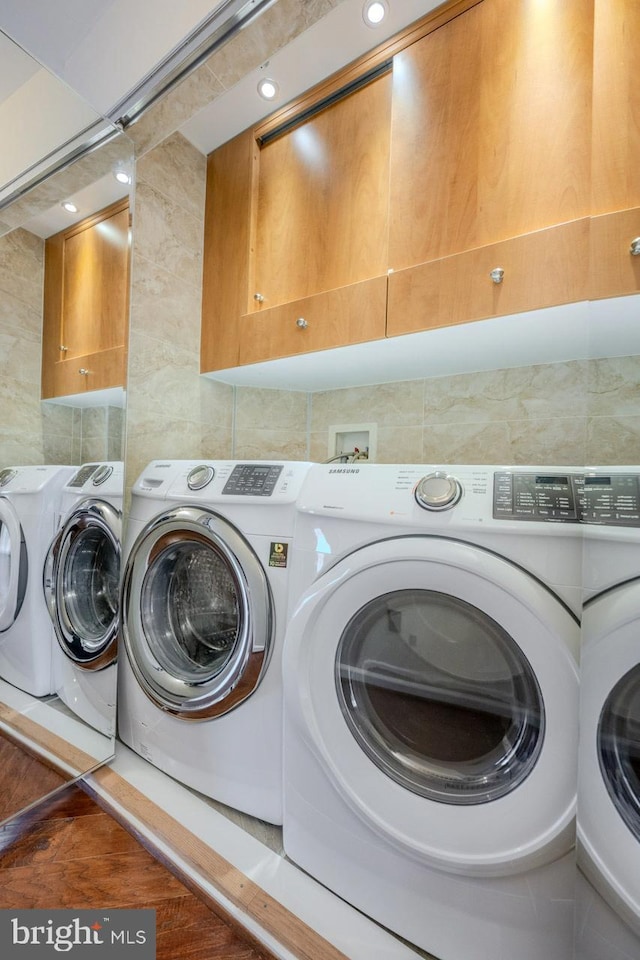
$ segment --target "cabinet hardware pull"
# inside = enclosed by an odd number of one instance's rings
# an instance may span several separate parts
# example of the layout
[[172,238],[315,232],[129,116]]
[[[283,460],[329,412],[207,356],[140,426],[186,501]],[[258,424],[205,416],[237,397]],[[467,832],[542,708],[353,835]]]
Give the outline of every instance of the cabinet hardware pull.
[[59,346],[59,351],[63,352],[67,352],[69,347],[62,345]]
[[79,368],[78,372],[79,374],[84,376],[88,376],[90,372],[88,369],[84,368]]
[[492,281],[496,284],[502,283],[504,276],[504,269],[501,267],[497,267],[490,271],[489,275]]
[[630,251],[631,255],[636,256],[640,256],[640,236],[635,238],[631,242],[630,247]]
[[260,293],[254,293],[254,300],[259,303],[265,302],[264,301],[264,296]]
[[303,318],[297,318],[296,323],[297,327],[301,329],[306,329],[308,326],[308,322]]

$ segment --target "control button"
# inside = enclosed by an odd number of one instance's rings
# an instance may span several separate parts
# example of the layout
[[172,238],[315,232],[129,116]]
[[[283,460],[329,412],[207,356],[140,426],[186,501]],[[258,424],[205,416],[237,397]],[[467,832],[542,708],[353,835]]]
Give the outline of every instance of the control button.
[[108,464],[102,464],[96,471],[92,479],[92,483],[94,486],[98,486],[105,482],[110,477],[113,472],[113,466]]
[[207,486],[215,476],[215,471],[213,467],[209,465],[204,464],[195,467],[190,471],[187,477],[187,484],[190,490],[200,490]]
[[462,498],[462,486],[456,478],[441,471],[437,471],[422,478],[417,485],[415,492],[416,500],[421,507],[428,510],[435,511],[450,509]]

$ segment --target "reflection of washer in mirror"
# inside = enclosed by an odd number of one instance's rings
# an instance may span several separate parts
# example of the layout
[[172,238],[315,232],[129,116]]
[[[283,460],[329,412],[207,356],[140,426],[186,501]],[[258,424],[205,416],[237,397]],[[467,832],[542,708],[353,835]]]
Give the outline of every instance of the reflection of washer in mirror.
[[44,571],[44,591],[58,642],[54,657],[55,689],[63,703],[77,716],[108,737],[115,735],[116,687],[116,665],[120,619],[119,611],[121,514],[123,494],[123,467],[121,462],[84,464],[62,490],[62,518],[60,527],[50,546]]
[[34,697],[47,696],[55,692],[52,663],[55,641],[41,587],[42,571],[47,550],[59,514],[61,491],[65,482],[75,471],[71,466],[19,466],[2,472],[4,483],[0,491],[0,678]]

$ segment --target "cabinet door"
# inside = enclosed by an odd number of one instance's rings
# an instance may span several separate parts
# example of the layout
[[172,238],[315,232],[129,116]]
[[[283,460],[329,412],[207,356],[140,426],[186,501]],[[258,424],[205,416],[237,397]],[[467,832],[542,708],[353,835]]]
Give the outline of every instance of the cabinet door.
[[387,290],[387,276],[361,282],[245,316],[241,320],[242,332],[239,363],[246,364],[383,338],[385,333]]
[[590,284],[589,294],[591,299],[595,299],[640,293],[640,251],[640,237],[640,206],[632,209],[594,217],[591,221],[590,239],[591,243]]
[[640,3],[636,0],[595,0],[593,119],[593,149],[592,170],[593,196],[592,211],[594,215],[638,207],[640,202],[640,92],[638,81],[640,70]]
[[65,346],[66,360],[94,354],[123,345],[125,337],[128,297],[129,210],[127,205],[107,216],[84,226],[78,231],[67,235],[64,242],[63,261],[63,306],[61,320],[61,343]]
[[234,367],[239,363],[240,335],[240,318],[248,310],[248,282],[252,188],[256,146],[252,131],[248,130],[217,149],[208,157],[205,220],[201,341],[201,372]]
[[395,271],[590,215],[591,99],[593,0],[485,0],[395,56],[392,116],[389,265]]
[[[587,299],[589,287],[589,248],[590,218],[586,218],[437,260],[390,274],[387,331],[390,336],[521,312]],[[496,284],[490,275],[497,267],[503,271],[502,280]]]
[[126,347],[122,345],[97,353],[93,353],[56,362],[49,378],[49,391],[46,396],[43,389],[43,398],[70,396],[92,391],[124,386],[124,374],[126,370],[127,354]]
[[262,299],[250,301],[252,309],[262,310],[387,274],[389,151],[391,96],[391,75],[386,73],[322,109],[311,118],[261,146],[258,156],[257,199],[254,209],[255,240],[252,258],[252,292]]
[[42,398],[61,396],[125,385],[129,295],[129,208],[126,200],[113,205],[79,224],[48,239],[45,244],[42,387]]

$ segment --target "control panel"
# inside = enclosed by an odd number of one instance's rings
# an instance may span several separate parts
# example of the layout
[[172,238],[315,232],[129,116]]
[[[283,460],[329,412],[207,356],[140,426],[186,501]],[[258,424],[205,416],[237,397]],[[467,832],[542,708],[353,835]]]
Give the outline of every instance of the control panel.
[[67,485],[70,488],[81,488],[94,474],[98,468],[99,464],[86,464],[77,471]]
[[580,503],[580,477],[570,474],[530,473],[511,471],[501,471],[494,474],[493,506],[493,518],[511,520],[579,522],[581,518]]
[[585,473],[583,480],[584,485],[582,497],[582,518],[584,522],[607,525],[640,527],[640,474],[620,473],[603,474],[597,473]]
[[222,491],[222,495],[261,496],[268,497],[272,495],[279,477],[283,469],[282,465],[269,464],[241,463],[234,467]]

